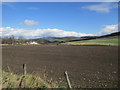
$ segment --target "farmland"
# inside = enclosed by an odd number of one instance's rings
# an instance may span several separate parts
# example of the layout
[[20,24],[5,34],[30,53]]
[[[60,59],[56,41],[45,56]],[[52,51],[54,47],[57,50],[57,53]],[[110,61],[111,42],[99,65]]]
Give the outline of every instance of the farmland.
[[63,44],[77,45],[109,45],[118,46],[118,36],[111,36],[113,37],[108,37],[97,39],[87,40],[79,41],[69,42]]
[[54,83],[59,85],[62,86],[67,86],[66,84],[66,80],[64,74],[65,71],[67,71],[71,81],[72,87],[87,88],[116,88],[117,86],[118,78],[117,73],[118,75],[117,69],[118,71],[118,47],[116,46],[107,46],[93,45],[95,46],[89,45],[85,45],[87,46],[81,45],[82,46],[76,45],[25,45],[17,46],[11,45],[7,45],[2,47],[3,69],[4,71],[8,72],[8,70],[7,66],[9,66],[12,72],[16,74],[22,74],[22,64],[26,64],[27,66],[27,73],[37,75],[35,76],[39,76],[45,80],[45,81],[50,80]]

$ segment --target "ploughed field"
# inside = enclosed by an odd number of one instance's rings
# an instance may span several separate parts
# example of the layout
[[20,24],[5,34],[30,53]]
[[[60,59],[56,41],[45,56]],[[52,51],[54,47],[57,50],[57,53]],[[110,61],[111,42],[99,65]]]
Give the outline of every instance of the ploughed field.
[[31,73],[41,77],[42,78],[50,83],[51,82],[53,82],[61,86],[61,87],[66,86],[66,81],[65,77],[64,72],[67,71],[71,82],[72,87],[87,88],[113,88],[117,87],[118,79],[118,71],[117,73],[118,67],[118,47],[116,46],[84,46],[60,45],[21,45],[18,46],[3,46],[2,49],[3,66],[3,70],[8,71],[8,65],[10,68],[12,73],[13,72],[18,74],[22,74],[22,64],[26,64],[27,66],[27,73],[31,74]]

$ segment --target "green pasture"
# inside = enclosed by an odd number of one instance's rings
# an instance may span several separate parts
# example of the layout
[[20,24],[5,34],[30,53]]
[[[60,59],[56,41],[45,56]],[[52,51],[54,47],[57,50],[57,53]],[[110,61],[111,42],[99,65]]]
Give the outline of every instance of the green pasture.
[[67,42],[63,44],[74,45],[109,45],[118,46],[118,36],[113,36],[115,37],[107,37],[98,39],[86,40],[81,41]]

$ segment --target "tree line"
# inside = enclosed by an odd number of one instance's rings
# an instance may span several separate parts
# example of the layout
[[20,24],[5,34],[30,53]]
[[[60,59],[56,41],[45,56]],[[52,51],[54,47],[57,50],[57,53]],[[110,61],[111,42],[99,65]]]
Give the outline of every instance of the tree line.
[[11,35],[11,36],[0,37],[0,43],[3,44],[28,44],[32,42],[35,42],[41,44],[47,44],[51,43],[49,40],[41,38],[35,39],[27,39],[22,36],[19,36],[17,39],[15,36]]
[[12,35],[10,36],[0,37],[0,40],[2,44],[15,44],[26,43],[26,39],[22,36],[20,36],[17,38],[16,38]]

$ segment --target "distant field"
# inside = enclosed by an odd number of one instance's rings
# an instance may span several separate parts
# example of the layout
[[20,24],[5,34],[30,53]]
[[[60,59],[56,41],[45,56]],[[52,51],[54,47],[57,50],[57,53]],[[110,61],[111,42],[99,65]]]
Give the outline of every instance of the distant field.
[[110,37],[98,39],[89,40],[79,41],[69,42],[63,44],[77,45],[109,45],[118,46],[118,36],[113,36],[115,37]]

